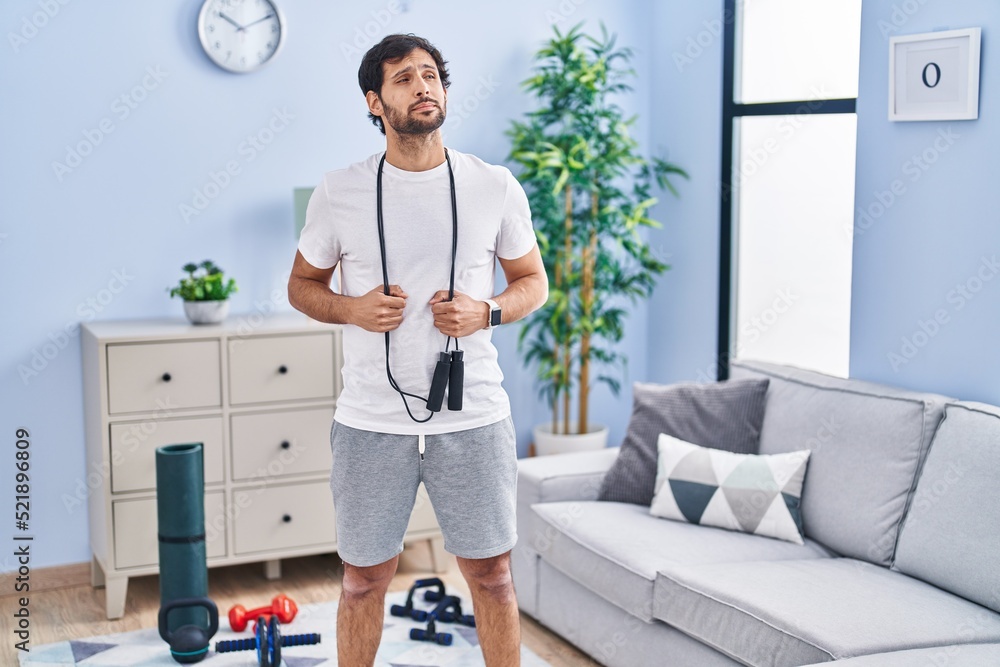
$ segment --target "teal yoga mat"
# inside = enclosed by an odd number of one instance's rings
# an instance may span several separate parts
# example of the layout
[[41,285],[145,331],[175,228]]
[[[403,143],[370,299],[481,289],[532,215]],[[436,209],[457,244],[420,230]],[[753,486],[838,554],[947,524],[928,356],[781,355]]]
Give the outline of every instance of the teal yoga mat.
[[[169,601],[180,598],[208,597],[205,533],[204,500],[203,443],[190,443],[165,446],[156,449],[157,510],[159,545],[159,578],[161,607]],[[208,613],[203,607],[173,609],[168,615],[168,627],[171,632],[183,625],[195,625],[206,629],[210,626]]]

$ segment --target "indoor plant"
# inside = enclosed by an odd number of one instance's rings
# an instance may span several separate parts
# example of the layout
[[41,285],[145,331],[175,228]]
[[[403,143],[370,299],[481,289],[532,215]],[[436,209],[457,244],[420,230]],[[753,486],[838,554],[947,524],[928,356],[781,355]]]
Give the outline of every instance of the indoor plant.
[[[668,179],[672,175],[688,176],[681,168],[661,158],[646,158],[628,132],[636,117],[627,118],[613,98],[632,89],[624,81],[636,74],[628,65],[632,52],[617,46],[602,24],[601,39],[584,34],[579,24],[564,35],[555,27],[555,36],[536,53],[535,74],[521,84],[537,99],[538,108],[521,121],[515,121],[508,133],[512,140],[511,158],[523,168],[519,177],[528,195],[539,245],[549,278],[550,297],[546,305],[527,318],[520,333],[519,346],[527,363],[537,363],[541,394],[552,405],[552,423],[535,428],[535,443],[540,454],[576,448],[606,446],[607,429],[590,424],[588,412],[592,370],[617,396],[626,359],[614,347],[622,340],[625,314],[622,296],[634,301],[650,296],[656,277],[668,268],[652,251],[640,234],[640,228],[661,226],[647,214],[657,200],[652,194],[654,184],[678,194]],[[550,434],[578,440],[595,431],[599,437],[589,445],[551,445]],[[571,424],[571,393],[577,389],[576,425]],[[598,365],[612,371],[604,374],[593,367]]]
[[[222,270],[210,260],[205,260],[199,264],[189,263],[183,266],[183,270],[188,273],[187,277],[182,278],[176,287],[168,288],[171,297],[180,296],[184,301],[184,309],[189,320],[195,324],[217,323],[225,319],[228,312],[228,296],[238,290],[234,278],[225,281]],[[201,272],[196,275],[200,268]]]

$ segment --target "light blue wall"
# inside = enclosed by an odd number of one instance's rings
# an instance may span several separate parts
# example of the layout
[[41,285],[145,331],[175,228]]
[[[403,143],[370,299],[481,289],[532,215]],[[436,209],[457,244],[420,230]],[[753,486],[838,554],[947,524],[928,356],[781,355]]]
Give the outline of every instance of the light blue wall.
[[[267,310],[277,293],[276,310],[290,310],[284,293],[296,242],[292,219],[292,188],[315,183],[324,171],[361,159],[383,147],[384,141],[367,120],[355,73],[363,51],[387,32],[414,32],[431,38],[451,62],[450,118],[444,129],[447,143],[498,164],[506,159],[508,121],[530,108],[517,83],[529,75],[530,57],[556,21],[564,29],[583,19],[595,32],[600,18],[637,52],[638,92],[623,105],[643,117],[635,136],[645,143],[650,137],[650,92],[653,34],[649,0],[520,0],[502,3],[470,3],[457,0],[407,0],[408,13],[393,14],[389,0],[346,2],[279,0],[289,26],[288,40],[275,62],[254,75],[229,75],[208,62],[196,40],[195,21],[201,2],[71,2],[16,0],[0,6],[0,91],[0,273],[4,326],[0,349],[2,432],[11,457],[15,427],[28,427],[32,436],[32,529],[37,536],[34,567],[89,560],[85,509],[66,510],[61,499],[85,480],[79,321],[183,314],[180,302],[167,297],[166,288],[178,281],[183,263],[210,258],[239,280],[240,292],[233,297],[233,313]],[[533,423],[548,419],[548,410],[537,402],[532,374],[522,368],[515,349],[516,328],[495,334],[518,429],[519,449],[524,454]],[[631,315],[624,350],[631,358],[633,378],[656,376],[644,363],[648,332],[644,306]],[[630,391],[614,401],[600,388],[593,399],[595,419],[610,424],[612,443],[620,441],[629,414]],[[242,170],[188,224],[178,211],[232,159]],[[58,177],[51,166],[90,133],[95,147],[71,172]],[[287,118],[271,142],[251,159],[242,142],[269,125],[276,110]],[[3,475],[0,493],[12,500],[12,475]],[[135,108],[125,115],[120,96],[133,94]],[[659,131],[656,140],[664,145],[681,133]],[[43,5],[59,8],[51,17],[36,18]],[[34,359],[38,373],[22,379],[18,367],[31,368]],[[97,141],[94,130],[103,124],[114,131]],[[9,37],[24,31],[24,43]],[[9,556],[0,570],[13,568]]]
[[665,226],[649,235],[652,244],[666,253],[673,268],[662,277],[649,304],[649,351],[646,372],[651,381],[713,380],[716,376],[717,303],[718,299],[719,197],[721,142],[721,94],[723,10],[721,2],[655,2],[655,63],[652,87],[652,146],[688,171],[691,181],[678,180],[679,200],[665,192],[653,213]]
[[[1000,151],[1000,124],[995,107],[1000,76],[994,39],[1000,32],[1000,4],[990,0],[932,0],[902,4],[894,0],[866,0],[863,5],[858,127],[855,236],[853,276],[850,374],[854,377],[1000,404],[1000,355],[996,352],[1000,333],[1000,244],[1000,219],[994,201],[995,160]],[[971,27],[983,27],[979,119],[968,121],[922,122],[888,122],[887,117],[889,36]]]

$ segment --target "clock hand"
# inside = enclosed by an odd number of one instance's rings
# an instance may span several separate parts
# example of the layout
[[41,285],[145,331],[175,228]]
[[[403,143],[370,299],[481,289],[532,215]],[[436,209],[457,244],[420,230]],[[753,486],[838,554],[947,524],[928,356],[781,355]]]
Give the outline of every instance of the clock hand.
[[245,26],[242,26],[236,22],[224,13],[220,11],[219,16],[236,27],[239,32],[245,30]]
[[273,13],[267,15],[262,18],[252,22],[243,27],[244,30],[249,27],[258,23],[262,22],[271,18],[275,15]]

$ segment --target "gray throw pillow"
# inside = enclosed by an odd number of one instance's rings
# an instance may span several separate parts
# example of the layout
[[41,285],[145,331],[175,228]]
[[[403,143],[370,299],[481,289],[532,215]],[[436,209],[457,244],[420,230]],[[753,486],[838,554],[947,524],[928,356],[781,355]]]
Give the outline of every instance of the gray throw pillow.
[[653,499],[657,467],[657,446],[659,434],[663,433],[697,445],[746,454],[757,454],[769,380],[755,378],[709,383],[682,383],[670,385],[633,383],[633,408],[627,432],[616,461],[604,477],[597,500],[625,502],[649,506]]
[[649,511],[652,515],[669,519],[753,534],[804,544],[800,507],[803,483],[811,450],[768,455],[740,454],[698,446],[662,433],[658,440],[659,455],[654,497]]

